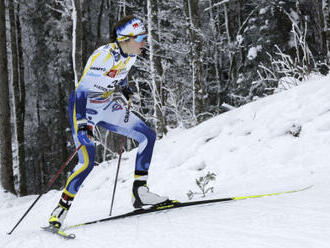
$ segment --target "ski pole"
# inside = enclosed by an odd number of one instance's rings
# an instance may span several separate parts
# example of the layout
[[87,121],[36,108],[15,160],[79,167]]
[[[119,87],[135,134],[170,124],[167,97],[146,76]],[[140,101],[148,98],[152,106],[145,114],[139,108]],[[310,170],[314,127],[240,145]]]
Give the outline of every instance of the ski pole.
[[[112,215],[112,211],[114,202],[115,195],[117,184],[118,177],[121,160],[125,138],[125,136],[123,136],[121,140],[119,154],[117,169],[115,179],[114,187],[113,191],[111,204],[110,211],[110,216]],[[130,98],[128,104],[127,111],[125,117],[124,122],[128,122],[129,118],[129,112],[132,102],[132,98]]]
[[[47,187],[45,192],[47,192],[53,184],[56,179],[67,165],[72,159],[80,149],[82,147],[81,143],[77,149],[76,147],[76,149],[65,162],[62,166],[58,171],[54,177],[50,180],[46,187]],[[6,234],[11,235],[16,228],[26,216],[33,207],[41,197],[44,193],[41,193],[37,198],[31,205],[12,229],[9,233]]]

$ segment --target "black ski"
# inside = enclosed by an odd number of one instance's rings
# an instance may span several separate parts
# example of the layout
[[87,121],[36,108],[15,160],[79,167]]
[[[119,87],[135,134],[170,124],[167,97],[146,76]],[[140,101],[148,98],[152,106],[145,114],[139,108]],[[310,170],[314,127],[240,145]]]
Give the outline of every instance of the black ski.
[[255,195],[235,197],[222,198],[206,200],[194,201],[188,202],[184,202],[172,201],[170,200],[162,204],[152,206],[147,208],[139,209],[123,214],[100,219],[79,224],[69,226],[65,228],[65,230],[70,229],[77,227],[109,221],[119,219],[146,214],[156,212],[178,208],[186,207],[190,206],[207,204],[221,202],[225,202],[239,200],[264,197],[267,196],[273,196],[285,194],[298,192],[306,190],[313,186],[309,186],[304,188],[276,193],[272,193],[260,195]]

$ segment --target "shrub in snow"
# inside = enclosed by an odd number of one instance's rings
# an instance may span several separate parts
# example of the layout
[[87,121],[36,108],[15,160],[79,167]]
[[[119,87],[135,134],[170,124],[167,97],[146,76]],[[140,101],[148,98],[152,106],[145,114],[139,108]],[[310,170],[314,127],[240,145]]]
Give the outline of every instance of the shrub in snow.
[[306,20],[301,24],[303,25],[298,25],[296,21],[292,17],[289,13],[283,10],[290,20],[292,22],[291,39],[290,45],[295,54],[289,54],[284,52],[279,46],[275,45],[277,52],[271,54],[267,52],[270,59],[271,65],[266,67],[262,62],[259,66],[260,70],[257,70],[261,81],[267,82],[269,83],[273,82],[277,82],[278,86],[278,91],[285,90],[300,84],[300,82],[306,80],[311,73],[316,70],[316,63],[312,53],[307,42],[307,31],[308,29]]
[[215,181],[216,179],[216,174],[214,173],[208,172],[207,175],[199,177],[199,178],[195,180],[196,184],[198,187],[200,191],[201,192],[193,192],[191,189],[187,194],[189,200],[190,200],[196,195],[202,195],[202,197],[205,197],[207,193],[212,192],[213,194],[214,188],[212,187],[208,187],[209,182],[211,181]]

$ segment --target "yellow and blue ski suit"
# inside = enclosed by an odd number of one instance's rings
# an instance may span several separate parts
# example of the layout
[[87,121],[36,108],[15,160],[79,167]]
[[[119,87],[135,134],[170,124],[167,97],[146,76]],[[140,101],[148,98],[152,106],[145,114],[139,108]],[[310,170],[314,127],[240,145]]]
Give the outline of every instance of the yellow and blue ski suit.
[[[86,65],[82,76],[74,91],[70,96],[68,109],[69,113],[73,136],[77,148],[80,144],[77,135],[78,127],[80,123],[86,123],[94,128],[97,124],[111,131],[131,138],[137,141],[139,145],[136,159],[135,170],[135,175],[147,175],[151,159],[156,136],[154,131],[135,115],[130,112],[128,120],[126,114],[128,110],[112,98],[113,91],[117,85],[125,86],[127,84],[126,79],[129,71],[136,60],[136,55],[125,55],[117,43],[111,43],[98,48],[90,57]],[[95,145],[93,141],[88,144],[83,145],[79,151],[79,161],[67,181],[64,191],[68,196],[74,197],[84,180],[92,170],[94,165],[95,151]]]

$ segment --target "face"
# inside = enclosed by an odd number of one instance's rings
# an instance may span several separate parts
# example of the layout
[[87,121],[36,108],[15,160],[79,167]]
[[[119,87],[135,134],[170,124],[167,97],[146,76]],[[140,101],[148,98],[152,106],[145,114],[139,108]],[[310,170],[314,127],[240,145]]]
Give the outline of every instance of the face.
[[123,46],[123,51],[128,54],[140,55],[142,52],[142,50],[145,45],[147,36],[145,35],[138,35],[140,36],[130,37],[130,38],[126,43],[124,47]]

